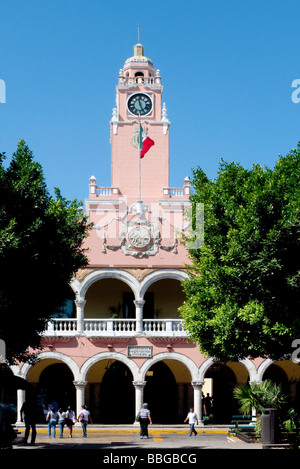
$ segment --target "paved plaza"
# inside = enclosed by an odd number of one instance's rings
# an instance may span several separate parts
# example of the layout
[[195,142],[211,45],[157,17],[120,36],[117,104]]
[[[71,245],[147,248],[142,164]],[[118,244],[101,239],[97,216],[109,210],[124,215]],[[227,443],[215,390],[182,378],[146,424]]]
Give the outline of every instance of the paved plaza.
[[[153,464],[167,465],[174,464],[199,464],[203,463],[204,454],[209,454],[210,461],[224,464],[241,461],[245,462],[256,461],[259,468],[261,460],[278,463],[294,462],[296,456],[293,451],[262,450],[262,445],[258,443],[246,443],[237,438],[228,436],[228,427],[219,428],[197,427],[198,435],[189,437],[188,432],[189,426],[174,427],[156,426],[149,427],[149,439],[140,439],[139,429],[136,425],[111,427],[92,425],[88,426],[88,434],[85,439],[82,435],[82,429],[78,426],[74,428],[72,438],[68,438],[68,431],[64,431],[64,437],[60,439],[58,431],[55,439],[48,437],[47,425],[38,427],[35,445],[23,445],[24,429],[20,428],[20,433],[10,453],[11,466],[29,462],[37,464],[41,461],[53,461],[53,456],[61,463],[72,461],[75,465],[91,463],[94,467],[119,464],[127,467],[143,467]],[[58,450],[54,454],[52,450]]]
[[109,427],[105,428],[91,424],[88,428],[88,437],[84,438],[80,427],[74,428],[73,433],[73,437],[69,439],[68,430],[64,430],[64,437],[60,439],[58,427],[56,433],[56,438],[48,437],[47,426],[38,427],[37,432],[37,436],[35,445],[23,445],[24,428],[19,429],[20,433],[14,445],[14,449],[25,449],[29,450],[42,449],[52,450],[53,449],[81,449],[115,449],[113,450],[127,449],[131,450],[135,449],[156,450],[169,448],[173,450],[180,449],[198,449],[262,449],[261,443],[246,443],[234,437],[228,437],[228,428],[213,428],[197,427],[198,435],[189,437],[188,434],[188,427],[172,428],[149,426],[149,439],[140,439],[139,431],[139,427],[135,426],[127,427]]

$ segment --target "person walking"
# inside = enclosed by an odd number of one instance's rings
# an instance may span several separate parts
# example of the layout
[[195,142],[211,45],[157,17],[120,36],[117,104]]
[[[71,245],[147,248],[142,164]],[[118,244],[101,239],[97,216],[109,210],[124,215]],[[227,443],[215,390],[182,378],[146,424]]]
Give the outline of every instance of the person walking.
[[191,407],[189,412],[185,420],[184,421],[185,423],[188,419],[189,421],[190,426],[189,435],[187,436],[192,436],[192,434],[193,432],[196,437],[197,433],[197,432],[194,427],[195,427],[196,422],[198,426],[198,417],[193,408]]
[[138,414],[139,418],[140,426],[140,439],[144,438],[147,439],[148,437],[148,424],[152,425],[152,422],[150,410],[148,408],[148,404],[144,403],[142,408],[141,409]]
[[31,444],[34,445],[36,438],[36,406],[35,402],[33,398],[26,400],[23,404],[20,411],[21,416],[21,420],[23,423],[23,414],[24,416],[25,427],[24,444],[27,444],[29,436],[30,430],[31,428]]
[[206,396],[203,400],[204,406],[204,412],[206,417],[209,417],[211,415],[212,407],[212,398],[208,392]]
[[73,426],[76,421],[76,417],[75,412],[71,409],[70,405],[67,409],[66,414],[66,424],[69,429],[69,438],[73,438],[72,437]]
[[66,412],[65,412],[60,408],[57,413],[58,415],[58,423],[60,431],[60,438],[63,438],[63,430],[65,422],[66,414]]
[[78,417],[78,419],[81,423],[83,432],[83,437],[87,437],[87,424],[89,423],[93,424],[90,413],[85,405],[84,406],[83,404],[82,409]]
[[52,429],[53,437],[54,439],[56,435],[56,426],[58,422],[58,414],[55,408],[52,408],[48,414],[47,416],[48,424],[48,437],[51,437],[51,431]]

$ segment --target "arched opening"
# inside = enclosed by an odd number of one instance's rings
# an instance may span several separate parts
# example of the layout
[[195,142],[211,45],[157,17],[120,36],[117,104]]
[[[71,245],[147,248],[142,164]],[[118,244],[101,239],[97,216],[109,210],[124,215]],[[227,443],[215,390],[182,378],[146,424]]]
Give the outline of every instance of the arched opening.
[[73,374],[66,364],[57,362],[48,366],[41,372],[37,388],[37,395],[39,403],[46,406],[51,404],[58,409],[60,407],[66,410],[69,405],[75,408],[76,402],[76,398],[75,387],[73,383],[74,379]]
[[136,78],[141,77],[143,78],[144,77],[144,73],[142,72],[136,72],[135,75]]
[[76,393],[74,383],[73,385],[74,378],[73,374],[69,367],[64,363],[56,359],[50,358],[46,358],[38,361],[32,366],[30,368],[27,374],[27,381],[31,384],[35,391],[37,405],[40,409],[39,423],[44,423],[43,407],[46,407],[50,404],[66,409],[70,405],[75,409],[76,401]]
[[233,414],[239,413],[239,403],[234,399],[233,392],[235,385],[236,387],[237,381],[236,376],[233,370],[228,366],[218,362],[217,362],[210,366],[205,375],[205,379],[211,379],[212,405],[211,414],[213,423],[218,424],[225,424],[230,423]]
[[157,424],[177,424],[182,422],[190,405],[193,405],[193,392],[191,384],[191,376],[189,371],[185,365],[176,360],[165,360],[153,364],[146,373],[146,385],[144,391],[144,401],[148,403],[151,413],[153,422]]
[[[109,424],[132,424],[135,416],[135,396],[134,387],[132,383],[133,379],[132,373],[126,365],[119,361],[115,360],[106,360],[105,363],[104,374],[100,386],[100,399],[96,399],[94,394],[91,400],[91,409],[96,408],[98,403],[99,413],[97,417],[100,423]],[[91,389],[94,385],[90,385],[90,395],[92,394]]]
[[143,319],[174,319],[179,318],[178,308],[182,305],[186,298],[180,281],[175,279],[165,278],[167,279],[161,279],[151,284],[148,288],[144,297],[145,301]]
[[269,365],[266,369],[263,374],[263,380],[270,380],[276,383],[281,385],[283,392],[289,396],[289,404],[299,410],[300,410],[300,369],[299,365],[294,363],[290,360],[281,360],[276,362]]
[[270,380],[277,384],[281,384],[286,391],[288,387],[288,379],[286,373],[281,367],[276,364],[271,364],[265,371],[263,375],[263,380]]
[[111,424],[133,424],[135,416],[135,391],[132,383],[133,379],[132,371],[121,361],[107,358],[98,361],[90,368],[86,376],[88,383],[86,390],[86,401],[91,412],[92,418],[94,423]]
[[135,316],[134,295],[130,287],[124,282],[118,279],[110,278],[106,278],[95,281],[88,289],[85,296],[86,301],[85,310],[85,318],[134,318]]

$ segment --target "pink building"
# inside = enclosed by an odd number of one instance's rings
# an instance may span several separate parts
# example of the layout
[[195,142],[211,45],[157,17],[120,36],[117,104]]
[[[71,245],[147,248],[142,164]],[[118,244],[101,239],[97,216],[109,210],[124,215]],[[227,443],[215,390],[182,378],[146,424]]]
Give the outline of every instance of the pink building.
[[[195,344],[190,342],[177,309],[185,299],[181,283],[187,276],[185,265],[189,262],[185,248],[180,243],[181,232],[187,223],[184,213],[189,204],[190,183],[188,178],[183,179],[182,187],[169,187],[169,137],[170,123],[162,96],[163,88],[160,72],[144,54],[144,47],[138,43],[134,48],[134,55],[126,60],[117,78],[115,105],[110,123],[111,153],[111,187],[100,187],[93,175],[89,182],[89,196],[85,202],[85,209],[95,226],[85,244],[89,248],[89,266],[79,272],[70,286],[70,295],[61,314],[50,323],[43,339],[43,349],[36,364],[12,367],[14,373],[26,379],[35,386],[41,403],[57,402],[64,407],[71,404],[78,413],[83,403],[88,405],[95,423],[133,423],[136,414],[144,401],[148,402],[154,423],[182,423],[190,406],[194,407],[203,424],[202,397],[209,392],[213,399],[213,422],[228,423],[238,408],[232,397],[232,390],[236,384],[262,380],[271,377],[285,383],[289,388],[292,400],[296,400],[297,384],[288,384],[291,378],[299,378],[299,367],[291,361],[249,360],[224,365],[202,355]],[[144,132],[155,143],[141,160],[138,147],[139,121]],[[18,390],[18,408],[25,400],[25,391]]]

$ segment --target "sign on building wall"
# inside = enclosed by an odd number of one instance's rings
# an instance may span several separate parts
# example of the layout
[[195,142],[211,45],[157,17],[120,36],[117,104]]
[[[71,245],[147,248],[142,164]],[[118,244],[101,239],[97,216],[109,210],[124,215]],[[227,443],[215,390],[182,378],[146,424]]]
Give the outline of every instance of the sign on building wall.
[[128,346],[128,349],[127,354],[128,352],[128,357],[136,358],[137,357],[143,357],[147,358],[152,357],[152,346]]

